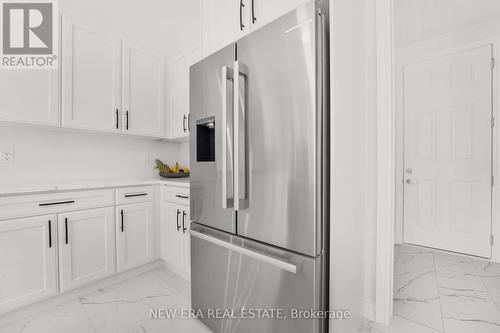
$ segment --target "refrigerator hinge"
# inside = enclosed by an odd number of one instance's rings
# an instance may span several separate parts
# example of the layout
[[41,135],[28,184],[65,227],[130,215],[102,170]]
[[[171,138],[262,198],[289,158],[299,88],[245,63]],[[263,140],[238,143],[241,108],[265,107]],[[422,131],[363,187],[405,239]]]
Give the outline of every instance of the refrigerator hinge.
[[491,245],[495,244],[494,243],[494,237],[495,236],[491,235],[490,240]]

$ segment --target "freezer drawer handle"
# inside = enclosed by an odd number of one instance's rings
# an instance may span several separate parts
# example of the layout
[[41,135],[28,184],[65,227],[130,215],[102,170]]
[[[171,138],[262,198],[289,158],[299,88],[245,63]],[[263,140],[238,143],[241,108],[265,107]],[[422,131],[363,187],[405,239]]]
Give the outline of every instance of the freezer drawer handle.
[[286,261],[257,252],[248,249],[243,247],[232,244],[211,236],[198,232],[194,230],[190,230],[190,234],[193,236],[211,243],[241,254],[246,256],[266,263],[286,271],[296,274],[298,270],[297,265]]

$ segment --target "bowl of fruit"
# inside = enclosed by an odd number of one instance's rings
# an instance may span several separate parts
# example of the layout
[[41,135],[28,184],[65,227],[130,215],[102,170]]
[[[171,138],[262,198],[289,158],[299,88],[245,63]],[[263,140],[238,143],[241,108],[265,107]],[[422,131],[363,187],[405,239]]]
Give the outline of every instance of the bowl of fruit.
[[188,167],[181,167],[177,161],[174,166],[172,168],[167,165],[160,160],[156,159],[158,160],[155,160],[156,165],[155,168],[159,170],[159,174],[161,177],[170,178],[176,178],[189,177],[189,172],[190,172]]

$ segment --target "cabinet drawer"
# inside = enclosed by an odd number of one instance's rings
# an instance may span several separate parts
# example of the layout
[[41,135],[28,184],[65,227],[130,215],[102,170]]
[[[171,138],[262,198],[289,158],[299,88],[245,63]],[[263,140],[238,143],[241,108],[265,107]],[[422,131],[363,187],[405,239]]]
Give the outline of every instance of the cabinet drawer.
[[51,214],[62,212],[81,210],[85,209],[105,207],[114,205],[114,193],[112,189],[106,189],[102,190],[76,191],[56,193],[51,193],[28,195],[24,195],[4,197],[0,197],[0,220],[27,216]]
[[168,186],[164,186],[163,193],[163,195],[164,201],[181,204],[184,205],[189,206],[190,204],[189,188],[184,188]]
[[119,205],[135,203],[148,202],[153,200],[153,186],[138,186],[136,187],[129,187],[116,189],[116,204]]

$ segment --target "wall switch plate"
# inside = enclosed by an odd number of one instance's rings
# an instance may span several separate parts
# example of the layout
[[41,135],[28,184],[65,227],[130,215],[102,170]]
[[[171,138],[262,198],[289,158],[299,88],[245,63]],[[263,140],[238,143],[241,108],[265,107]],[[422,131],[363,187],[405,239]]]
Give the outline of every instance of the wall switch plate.
[[11,149],[4,148],[0,149],[0,164],[14,164],[14,149]]

